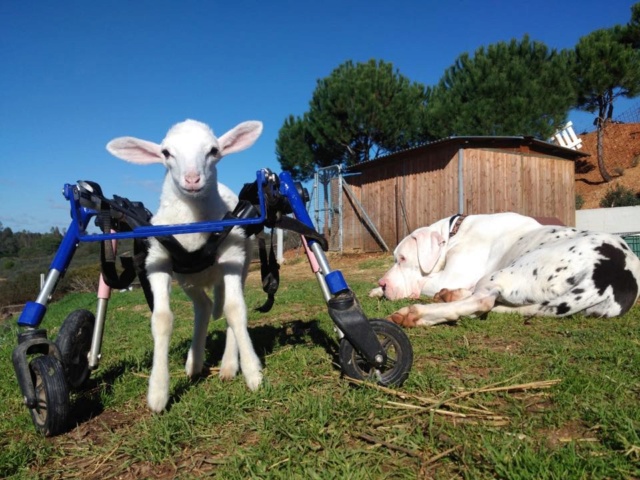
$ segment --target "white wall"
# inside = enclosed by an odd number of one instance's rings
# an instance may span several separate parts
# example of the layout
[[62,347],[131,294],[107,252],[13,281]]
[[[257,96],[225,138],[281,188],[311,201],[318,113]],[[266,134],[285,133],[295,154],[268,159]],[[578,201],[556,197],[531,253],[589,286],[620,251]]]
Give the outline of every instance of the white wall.
[[635,206],[631,207],[624,207],[576,210],[576,228],[581,229],[620,234],[623,233],[640,233],[640,206]]

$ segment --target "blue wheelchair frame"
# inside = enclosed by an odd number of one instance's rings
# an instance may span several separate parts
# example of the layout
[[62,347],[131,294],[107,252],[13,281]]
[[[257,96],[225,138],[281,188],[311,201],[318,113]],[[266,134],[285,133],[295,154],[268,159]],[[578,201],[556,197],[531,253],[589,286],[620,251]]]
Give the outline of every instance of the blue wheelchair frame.
[[[56,343],[47,338],[46,330],[39,328],[45,316],[48,303],[59,281],[65,274],[80,242],[98,242],[204,232],[221,232],[231,227],[240,226],[264,225],[267,217],[266,195],[285,197],[295,218],[308,227],[315,229],[301,195],[301,186],[294,181],[288,171],[277,175],[265,168],[256,173],[260,211],[258,216],[251,218],[240,218],[184,224],[139,226],[131,230],[108,233],[86,233],[91,220],[99,213],[99,204],[91,204],[84,182],[64,185],[63,194],[70,204],[71,222],[53,259],[43,285],[36,300],[27,303],[17,322],[22,331],[18,335],[18,344],[13,353],[13,363],[26,406],[32,410],[38,407],[38,398],[28,360],[34,354],[51,355],[63,362]],[[340,271],[331,269],[320,243],[302,236],[304,246],[328,307],[329,313],[338,330],[341,341],[348,341],[358,354],[373,368],[382,368],[387,360],[386,348],[381,343]],[[90,371],[98,366],[108,299],[99,297],[91,346],[88,356]],[[403,367],[406,371],[402,379],[407,375],[410,365]]]

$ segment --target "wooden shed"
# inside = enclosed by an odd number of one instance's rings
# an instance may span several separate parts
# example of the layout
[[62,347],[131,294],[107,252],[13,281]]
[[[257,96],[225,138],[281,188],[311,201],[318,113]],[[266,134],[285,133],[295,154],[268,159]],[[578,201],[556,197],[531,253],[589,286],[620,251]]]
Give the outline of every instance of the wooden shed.
[[453,137],[396,153],[349,168],[343,179],[349,184],[343,193],[343,252],[381,251],[382,246],[363,217],[367,217],[390,249],[394,248],[402,238],[415,229],[456,213],[473,214],[512,211],[535,217],[554,217],[567,225],[575,226],[575,193],[574,162],[587,154],[528,137]]

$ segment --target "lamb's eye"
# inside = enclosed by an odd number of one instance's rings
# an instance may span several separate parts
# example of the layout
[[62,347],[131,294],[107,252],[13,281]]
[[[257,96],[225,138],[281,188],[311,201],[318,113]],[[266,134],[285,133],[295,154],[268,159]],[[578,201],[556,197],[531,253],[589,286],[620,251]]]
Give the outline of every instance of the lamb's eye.
[[171,156],[169,151],[167,149],[163,149],[161,153],[162,153],[165,158],[165,159],[169,159],[170,155]]
[[210,151],[209,150],[209,155],[212,156],[217,156],[219,152],[219,149],[216,147],[212,147]]

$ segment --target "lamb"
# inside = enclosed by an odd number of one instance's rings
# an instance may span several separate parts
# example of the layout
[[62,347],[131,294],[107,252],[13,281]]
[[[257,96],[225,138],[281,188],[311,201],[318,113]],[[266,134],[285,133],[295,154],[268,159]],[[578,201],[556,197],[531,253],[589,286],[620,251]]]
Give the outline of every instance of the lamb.
[[[216,165],[224,155],[244,150],[252,145],[262,133],[262,122],[250,121],[241,123],[218,138],[206,124],[192,120],[186,120],[171,127],[161,144],[130,137],[120,137],[109,142],[106,148],[111,154],[125,161],[140,164],[162,163],[166,168],[159,209],[150,222],[156,225],[188,223],[220,219],[237,205],[238,198],[230,189],[217,181]],[[195,377],[202,372],[209,317],[220,318],[223,313],[227,321],[226,342],[220,368],[220,379],[231,380],[241,368],[248,388],[255,391],[262,382],[261,363],[253,347],[247,328],[247,311],[243,293],[244,282],[248,271],[251,247],[242,230],[235,226],[218,249],[215,264],[198,273],[175,274],[177,280],[194,304],[194,330],[185,368],[188,377]],[[170,308],[170,293],[173,270],[168,251],[152,237],[145,265],[154,300],[151,322],[154,349],[147,401],[150,409],[155,412],[164,411],[169,398],[169,377],[168,356],[174,318]],[[206,241],[210,233],[176,234],[176,238],[188,252],[198,250]],[[209,298],[206,289],[213,287],[214,301]]]

